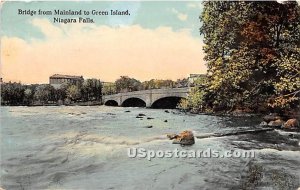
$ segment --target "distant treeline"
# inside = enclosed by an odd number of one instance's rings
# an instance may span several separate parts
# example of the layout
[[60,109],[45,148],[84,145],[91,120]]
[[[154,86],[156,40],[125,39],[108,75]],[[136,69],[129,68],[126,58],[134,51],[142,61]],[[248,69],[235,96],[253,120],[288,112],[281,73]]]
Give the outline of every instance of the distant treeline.
[[82,84],[76,85],[65,83],[60,86],[60,88],[55,88],[49,84],[36,84],[26,85],[19,83],[13,82],[15,83],[10,82],[1,84],[1,105],[44,105],[51,104],[55,105],[68,104],[79,102],[88,101],[100,101],[102,93],[102,85],[99,79],[86,79]]
[[122,76],[114,82],[108,83],[103,83],[99,80],[95,79],[88,79],[81,83],[77,85],[66,83],[61,84],[59,88],[56,88],[50,84],[33,84],[27,85],[19,83],[13,82],[3,83],[1,86],[1,104],[4,105],[68,105],[72,104],[81,105],[80,103],[92,101],[101,102],[102,95],[113,94],[122,92],[126,92],[142,90],[165,88],[176,88],[185,87],[191,85],[192,87],[195,83],[190,83],[187,78],[179,79],[175,81],[169,80],[151,79],[151,80],[142,82],[134,78],[131,78],[127,76]]
[[165,80],[159,79],[150,79],[152,80],[142,82],[134,78],[131,78],[127,76],[122,76],[115,81],[116,82],[111,83],[107,83],[103,85],[103,94],[113,94],[121,92],[126,92],[142,90],[156,89],[165,88],[176,88],[185,87],[194,84],[191,84],[187,78],[179,79],[175,81],[169,79]]

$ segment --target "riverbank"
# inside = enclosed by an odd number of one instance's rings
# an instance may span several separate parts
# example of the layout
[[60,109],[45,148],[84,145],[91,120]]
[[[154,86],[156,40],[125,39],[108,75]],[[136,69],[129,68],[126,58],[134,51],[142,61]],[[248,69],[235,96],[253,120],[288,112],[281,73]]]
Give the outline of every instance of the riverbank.
[[288,119],[295,118],[299,120],[300,120],[300,111],[299,109],[289,110],[272,110],[272,109],[256,112],[252,110],[248,109],[244,109],[226,110],[221,110],[217,111],[207,110],[202,111],[198,110],[184,110],[179,108],[180,111],[187,113],[205,115],[223,116],[236,117],[255,117],[253,116],[263,117],[267,115],[275,115],[279,116],[283,119],[287,120]]

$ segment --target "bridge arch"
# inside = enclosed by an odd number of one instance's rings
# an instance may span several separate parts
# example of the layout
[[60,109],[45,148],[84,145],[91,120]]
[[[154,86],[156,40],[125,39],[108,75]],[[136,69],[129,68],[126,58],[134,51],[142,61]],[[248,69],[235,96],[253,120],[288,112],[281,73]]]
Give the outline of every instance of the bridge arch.
[[135,97],[131,97],[126,99],[122,102],[121,106],[124,107],[146,107],[146,103],[143,99]]
[[114,100],[107,100],[104,104],[104,105],[109,106],[118,106],[118,102]]
[[151,108],[162,109],[175,109],[179,103],[181,99],[185,99],[185,97],[177,96],[168,96],[164,97],[158,98],[152,103]]
[[[173,88],[171,89],[154,89],[146,90],[121,93],[110,95],[106,95],[102,96],[102,100],[105,105],[116,105],[116,101],[117,103],[118,106],[135,106],[142,107],[163,108],[175,108],[177,104],[180,100],[181,98],[185,98],[187,97],[189,92],[190,92],[190,88]],[[111,100],[115,101],[115,102],[107,102]]]

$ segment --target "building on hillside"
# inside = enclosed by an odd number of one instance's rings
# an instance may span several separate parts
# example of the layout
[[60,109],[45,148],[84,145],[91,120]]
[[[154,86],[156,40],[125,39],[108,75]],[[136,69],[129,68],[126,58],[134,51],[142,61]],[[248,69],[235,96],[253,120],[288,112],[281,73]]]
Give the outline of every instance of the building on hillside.
[[55,88],[60,88],[62,84],[66,84],[81,85],[83,82],[84,81],[83,76],[77,76],[67,75],[55,74],[49,77],[49,81],[50,85],[51,85]]

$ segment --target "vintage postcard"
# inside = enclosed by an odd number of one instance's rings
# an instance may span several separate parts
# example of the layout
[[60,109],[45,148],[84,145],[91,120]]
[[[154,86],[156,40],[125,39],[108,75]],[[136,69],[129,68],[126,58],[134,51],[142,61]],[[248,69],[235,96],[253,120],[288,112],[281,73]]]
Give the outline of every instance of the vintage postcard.
[[0,5],[1,11],[1,28],[0,167],[0,190],[110,190],[174,189],[178,190],[259,189],[300,190],[300,184],[300,2],[291,0],[255,1],[44,1],[2,1]]

